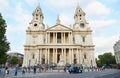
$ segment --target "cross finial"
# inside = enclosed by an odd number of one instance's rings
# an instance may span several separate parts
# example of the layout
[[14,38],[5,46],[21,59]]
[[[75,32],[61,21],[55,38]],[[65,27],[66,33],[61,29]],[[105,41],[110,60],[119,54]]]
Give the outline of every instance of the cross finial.
[[57,17],[56,24],[60,24],[59,14]]

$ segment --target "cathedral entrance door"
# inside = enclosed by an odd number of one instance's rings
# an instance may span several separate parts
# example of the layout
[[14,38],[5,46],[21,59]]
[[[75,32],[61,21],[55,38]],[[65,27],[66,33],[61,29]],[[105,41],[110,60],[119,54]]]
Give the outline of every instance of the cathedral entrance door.
[[45,64],[45,60],[46,59],[42,58],[42,64]]
[[57,64],[59,62],[60,58],[60,54],[57,54]]
[[74,59],[74,64],[77,64],[77,59]]

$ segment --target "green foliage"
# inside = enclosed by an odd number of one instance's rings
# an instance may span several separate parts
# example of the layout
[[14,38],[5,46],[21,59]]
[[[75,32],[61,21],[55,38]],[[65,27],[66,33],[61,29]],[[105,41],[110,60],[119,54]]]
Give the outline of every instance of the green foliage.
[[96,64],[97,62],[98,67],[100,67],[104,64],[107,64],[105,65],[110,66],[110,64],[116,64],[115,58],[116,57],[111,54],[113,53],[108,52],[110,53],[104,53],[103,55],[99,55],[98,58],[99,60],[96,59]]
[[0,62],[3,64],[5,64],[7,60],[7,56],[5,52],[0,58]]
[[9,59],[9,63],[13,65],[18,64],[18,60],[19,60],[16,56],[12,56],[10,60]]
[[6,33],[6,26],[7,28],[5,20],[3,19],[1,13],[0,14],[0,64],[1,64],[5,63],[7,58],[6,53],[10,48],[9,46],[9,42],[7,41],[5,33]]

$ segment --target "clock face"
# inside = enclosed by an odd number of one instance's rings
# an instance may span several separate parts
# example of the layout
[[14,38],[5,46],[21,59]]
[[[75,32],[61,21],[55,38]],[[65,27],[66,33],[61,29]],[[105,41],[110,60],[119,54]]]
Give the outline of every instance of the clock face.
[[35,23],[34,26],[35,27],[39,26]]

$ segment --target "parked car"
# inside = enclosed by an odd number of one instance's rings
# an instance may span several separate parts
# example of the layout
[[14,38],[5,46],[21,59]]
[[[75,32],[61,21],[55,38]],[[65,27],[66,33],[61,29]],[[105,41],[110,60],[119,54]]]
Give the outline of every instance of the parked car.
[[70,66],[69,68],[69,72],[70,74],[73,73],[82,73],[82,69],[79,68],[81,67]]

